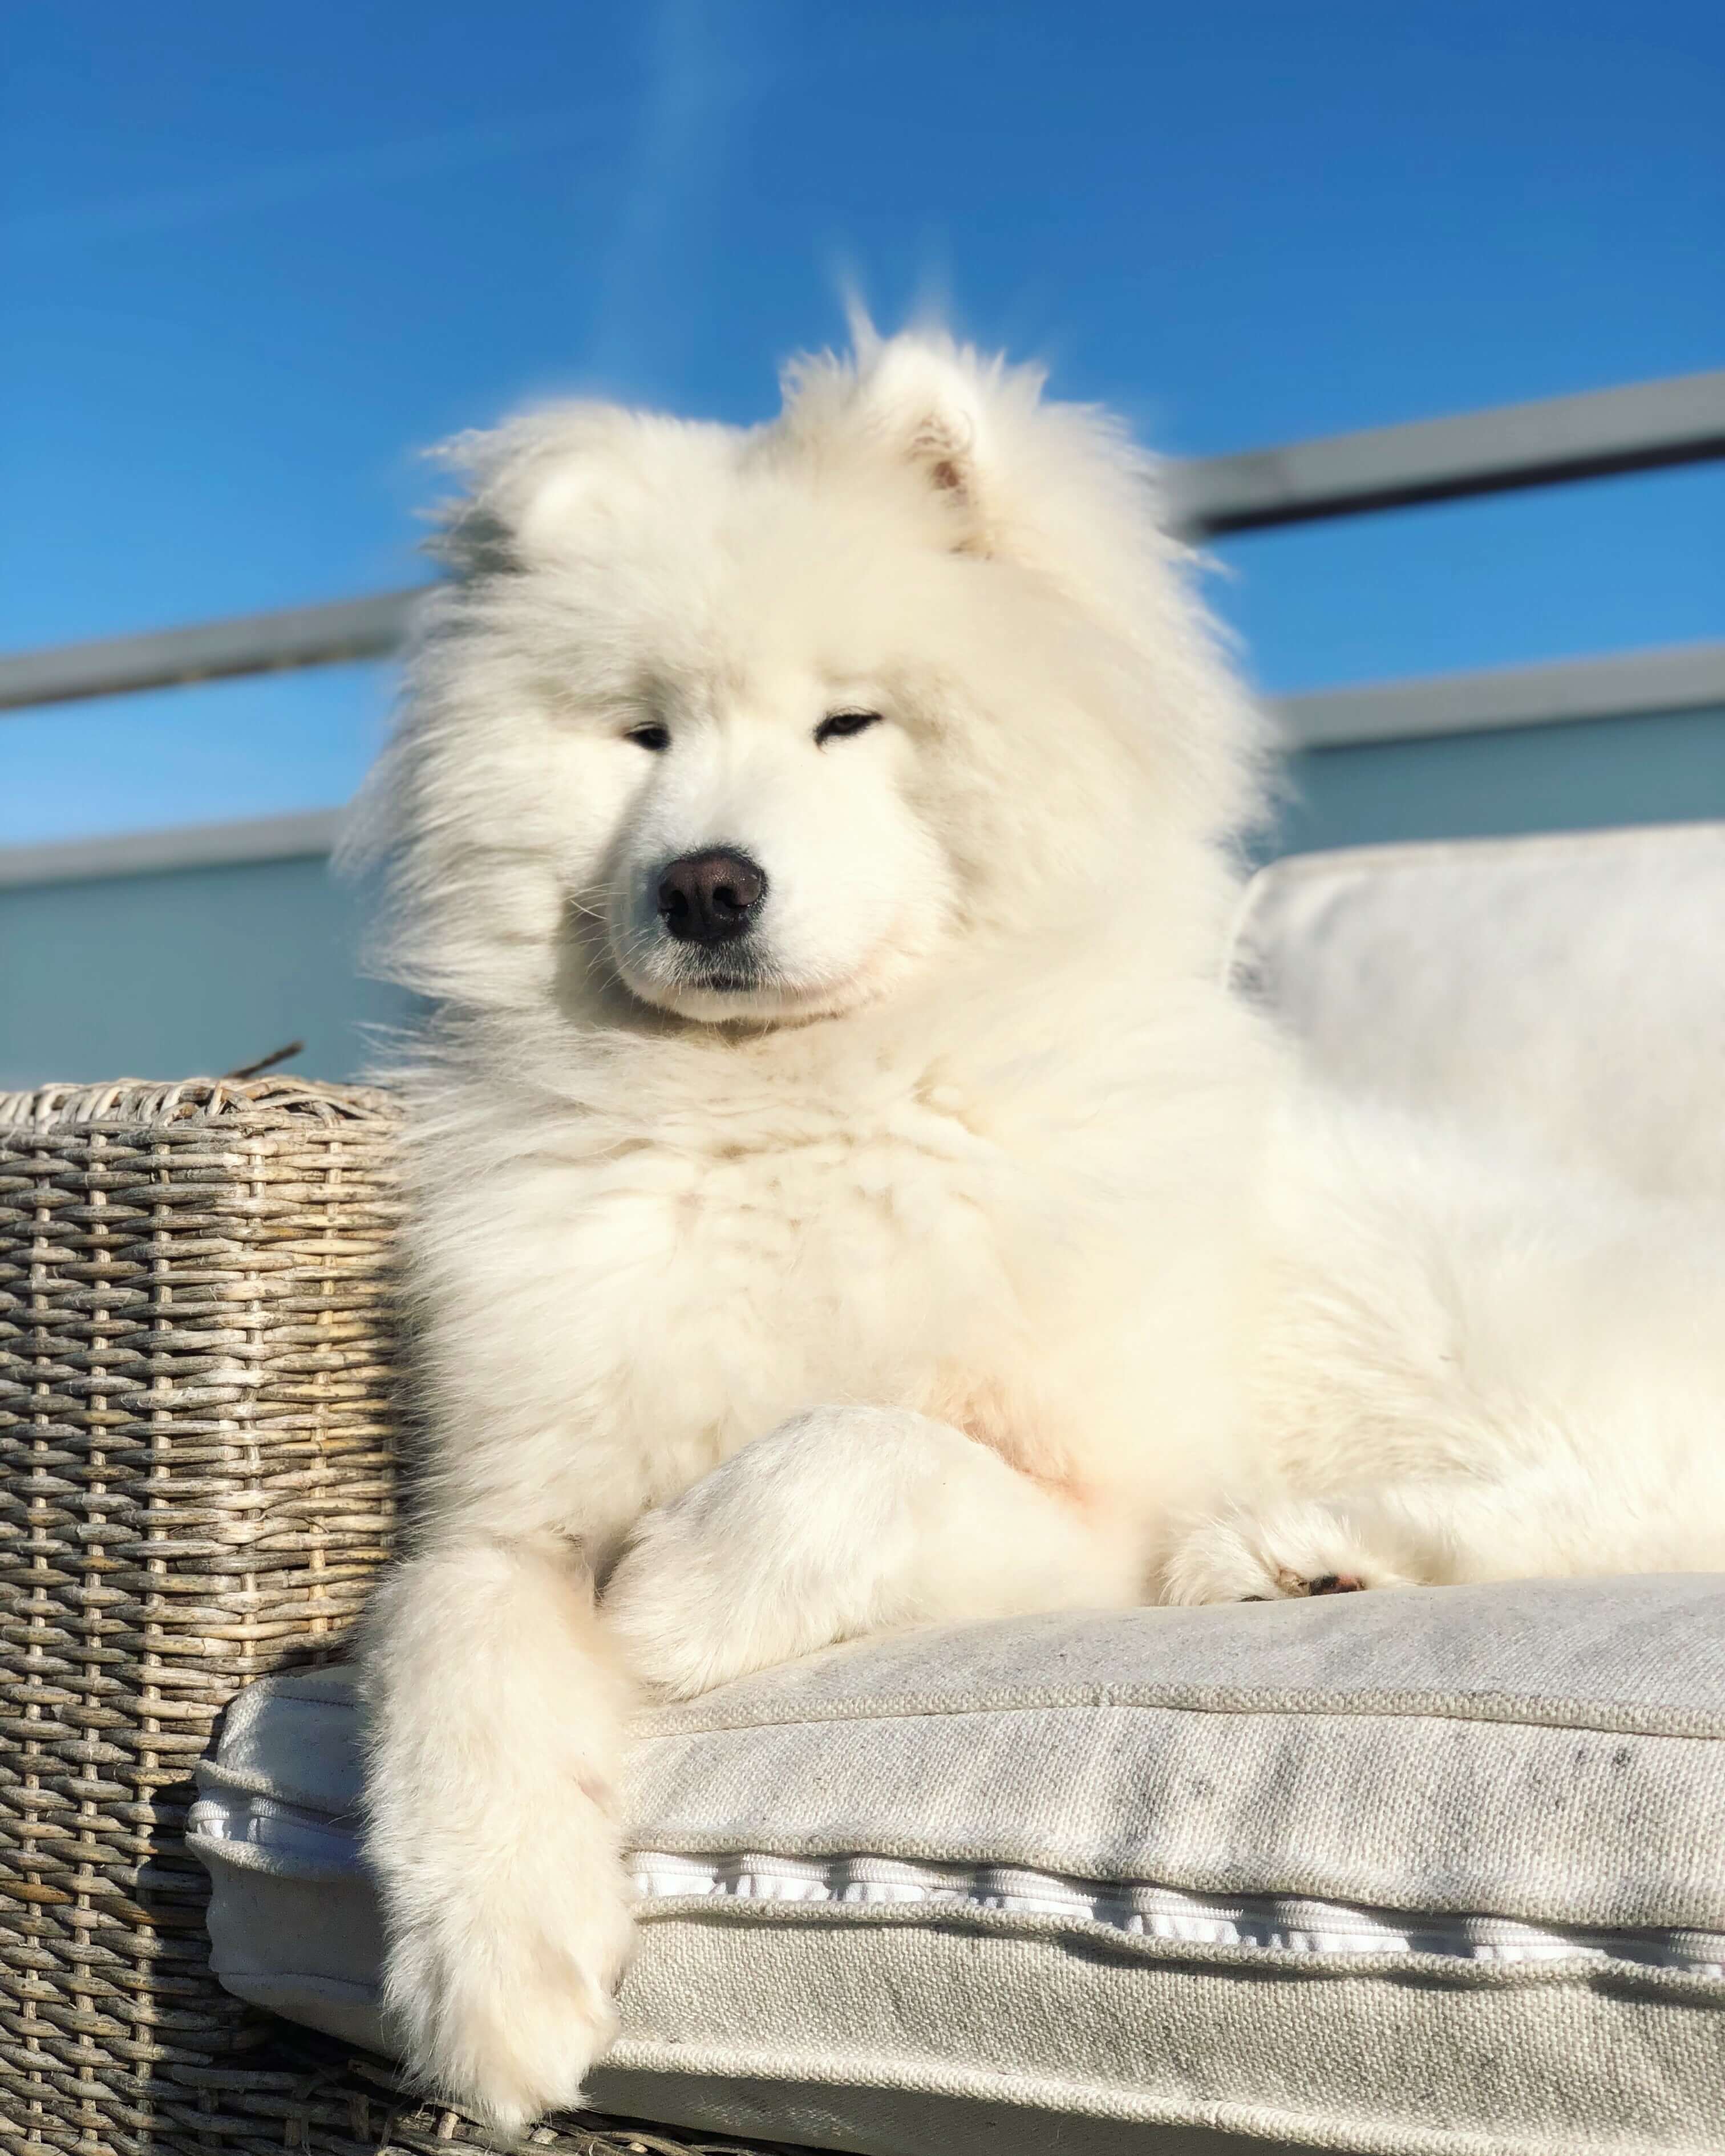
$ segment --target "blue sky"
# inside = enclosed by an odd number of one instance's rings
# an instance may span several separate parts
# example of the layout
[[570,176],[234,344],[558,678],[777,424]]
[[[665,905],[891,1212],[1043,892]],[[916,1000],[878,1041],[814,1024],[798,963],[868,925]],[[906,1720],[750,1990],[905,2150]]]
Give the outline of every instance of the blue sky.
[[[414,511],[432,490],[416,448],[550,391],[598,391],[744,421],[768,413],[782,358],[840,335],[839,283],[854,277],[886,324],[934,297],[968,335],[1050,362],[1057,391],[1120,406],[1150,441],[1178,454],[1216,450],[1725,364],[1725,12],[1712,0],[1212,1],[1208,7],[929,0],[409,0],[157,8],[70,0],[9,13],[0,62],[0,647],[20,648],[380,588],[416,578]],[[1270,690],[1679,640],[1725,632],[1725,467],[1235,541],[1214,594]],[[359,667],[0,718],[0,842],[270,812],[345,798],[377,738],[388,670]]]

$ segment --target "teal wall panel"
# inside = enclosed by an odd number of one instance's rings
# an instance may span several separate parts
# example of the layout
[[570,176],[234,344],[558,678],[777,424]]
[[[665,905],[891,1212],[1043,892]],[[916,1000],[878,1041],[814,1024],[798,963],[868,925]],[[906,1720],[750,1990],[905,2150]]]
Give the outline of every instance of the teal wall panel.
[[358,896],[316,856],[170,870],[0,890],[0,1087],[133,1075],[151,1079],[223,1072],[254,1060],[295,1038],[307,1044],[292,1070],[331,1079],[356,1075],[370,1053],[365,1028],[399,1024],[408,1010],[402,993],[357,976]]
[[1288,790],[1268,854],[1297,852],[1388,840],[1475,836],[1725,817],[1725,708],[1532,726],[1304,752],[1291,759]]

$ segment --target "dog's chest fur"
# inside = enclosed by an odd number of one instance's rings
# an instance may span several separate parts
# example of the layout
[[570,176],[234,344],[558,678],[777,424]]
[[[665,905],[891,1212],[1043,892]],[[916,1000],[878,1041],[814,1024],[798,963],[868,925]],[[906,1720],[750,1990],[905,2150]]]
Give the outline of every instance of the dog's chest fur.
[[813,1400],[906,1400],[925,1389],[933,1369],[971,1353],[993,1360],[1012,1329],[1014,1309],[1013,1197],[1018,1165],[948,1113],[907,1101],[884,1112],[804,1112],[798,1127],[690,1147],[657,1142],[643,1147],[634,1175],[575,1173],[567,1259],[613,1307],[622,1338],[634,1332],[625,1311],[650,1307],[665,1354],[619,1357],[614,1379],[625,1420],[678,1434],[676,1469],[698,1471]]
[[[1227,1188],[1249,1153],[1230,1096],[1118,1019],[1043,1012],[1045,1046],[1025,1051],[1016,1013],[1006,1049],[948,1031],[939,1055],[911,1053],[903,1035],[837,1039],[824,1060],[782,1046],[758,1057],[613,1052],[582,1075],[578,1100],[511,1099],[502,1128],[495,1091],[451,1135],[449,1158],[465,1171],[421,1216],[429,1273],[444,1282],[436,1317],[445,1400],[460,1420],[461,1484],[485,1483],[505,1519],[554,1484],[570,1522],[603,1540],[793,1414],[824,1404],[910,1406],[957,1424],[1037,1477],[1064,1481],[1137,1476],[1149,1431],[1161,1452],[1189,1427],[1214,1445],[1239,1355],[1218,1330],[1216,1306],[1230,1300],[1240,1220]],[[483,1114],[492,1166],[476,1171],[472,1143]],[[1120,1145],[1121,1101],[1132,1102],[1133,1143]],[[1081,1020],[1089,1046],[1081,1059],[1066,1044]]]
[[922,1404],[955,1394],[955,1372],[992,1386],[1024,1359],[1029,1324],[1020,1276],[1037,1233],[1026,1217],[1026,1164],[966,1125],[960,1103],[893,1088],[822,1100],[803,1091],[766,1117],[722,1102],[562,1115],[425,1210],[421,1240],[440,1306],[436,1331],[468,1429],[462,1480],[482,1480],[499,1498],[548,1478],[568,1487],[571,1524],[603,1537],[687,1486],[741,1445],[814,1403]]

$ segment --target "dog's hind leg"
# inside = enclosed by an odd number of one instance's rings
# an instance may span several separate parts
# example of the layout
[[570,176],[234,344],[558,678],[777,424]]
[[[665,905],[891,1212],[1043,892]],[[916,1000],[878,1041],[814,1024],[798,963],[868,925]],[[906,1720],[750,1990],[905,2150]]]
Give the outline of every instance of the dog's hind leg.
[[413,2067],[431,2084],[509,2133],[545,2110],[575,2105],[584,2072],[612,2037],[614,1989],[631,1938],[615,1792],[629,1686],[597,1620],[590,1583],[572,1547],[556,1540],[513,1542],[454,1537],[390,1574],[368,1615],[363,1663],[369,1723],[367,1855],[381,1887],[388,1938],[385,2010]]
[[1428,1532],[1414,1532],[1409,1491],[1385,1489],[1316,1498],[1285,1496],[1261,1503],[1236,1503],[1190,1524],[1173,1543],[1161,1582],[1160,1599],[1178,1604],[1267,1600],[1436,1582],[1439,1552]]
[[1129,1606],[1143,1599],[1142,1553],[1129,1522],[1100,1516],[1020,1474],[993,1451],[947,1424],[902,1409],[827,1406],[804,1413],[744,1448],[678,1498],[643,1518],[604,1592],[603,1612],[637,1676],[662,1694],[688,1697],[733,1676],[847,1639],[908,1626],[1068,1607]]
[[1450,1584],[1524,1578],[1725,1568],[1725,1459],[1697,1447],[1684,1471],[1635,1459],[1589,1463],[1572,1455],[1511,1468],[1497,1477],[1455,1473],[1330,1494],[1237,1505],[1195,1524],[1176,1543],[1163,1577],[1161,1598],[1174,1604],[1280,1599],[1377,1587]]

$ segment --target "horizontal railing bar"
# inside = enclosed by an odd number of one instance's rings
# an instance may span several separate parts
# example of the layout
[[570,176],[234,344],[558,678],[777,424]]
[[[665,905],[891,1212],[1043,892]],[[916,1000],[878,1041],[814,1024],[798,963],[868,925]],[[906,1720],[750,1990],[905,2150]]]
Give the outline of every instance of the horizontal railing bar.
[[1725,458],[1725,369],[1698,373],[1186,462],[1172,467],[1169,496],[1176,519],[1201,536],[1215,536]]
[[116,637],[0,658],[0,711],[262,673],[385,657],[399,647],[418,590],[406,589],[352,600],[230,618],[188,627]]
[[[1591,719],[1635,717],[1691,709],[1725,707],[1725,642],[1712,642],[1587,659],[1333,689],[1271,701],[1286,743],[1295,749],[1320,749]],[[0,849],[0,889],[320,855],[333,850],[347,813],[340,808]]]
[[0,888],[53,884],[167,871],[319,856],[332,852],[347,813],[339,808],[0,848]]
[[[1164,469],[1164,483],[1174,521],[1192,536],[1206,537],[1725,456],[1725,369],[1213,458],[1171,461]],[[383,657],[399,645],[417,593],[405,590],[0,657],[0,711],[264,672]]]
[[1282,698],[1274,706],[1289,746],[1310,749],[1725,706],[1725,640],[1581,659],[1331,689]]

